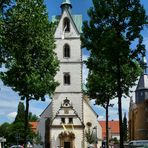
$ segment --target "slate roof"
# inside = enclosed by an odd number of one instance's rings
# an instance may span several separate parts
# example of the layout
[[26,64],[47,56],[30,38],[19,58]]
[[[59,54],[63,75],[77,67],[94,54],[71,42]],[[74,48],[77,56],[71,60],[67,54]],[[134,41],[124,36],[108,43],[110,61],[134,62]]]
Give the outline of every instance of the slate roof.
[[148,89],[148,75],[146,74],[145,74],[141,76],[138,83],[136,90],[136,91],[139,90]]

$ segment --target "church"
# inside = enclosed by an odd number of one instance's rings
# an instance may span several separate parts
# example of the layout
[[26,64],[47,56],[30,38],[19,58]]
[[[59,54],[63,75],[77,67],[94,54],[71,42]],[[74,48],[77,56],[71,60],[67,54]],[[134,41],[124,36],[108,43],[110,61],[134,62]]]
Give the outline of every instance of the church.
[[57,55],[60,62],[60,69],[57,74],[55,78],[60,84],[56,89],[51,102],[43,112],[42,112],[38,127],[39,134],[41,135],[42,147],[47,148],[86,148],[91,145],[95,148],[100,148],[101,144],[102,134],[102,129],[97,119],[98,117],[89,103],[87,97],[83,95],[82,88],[82,79],[83,81],[82,70],[83,66],[82,57],[81,43],[80,36],[82,32],[81,27],[82,29],[82,15],[72,15],[72,5],[70,0],[63,0],[59,9],[61,8],[61,14],[57,16],[52,16],[52,21],[56,23],[57,27],[54,34],[56,43],[56,47],[55,51]]
[[134,140],[148,140],[148,81],[147,66],[147,62],[146,59],[144,65],[145,69],[144,73],[140,76],[137,87],[135,91],[135,103],[132,98],[131,98],[129,110],[129,135],[128,133],[130,142],[131,141]]

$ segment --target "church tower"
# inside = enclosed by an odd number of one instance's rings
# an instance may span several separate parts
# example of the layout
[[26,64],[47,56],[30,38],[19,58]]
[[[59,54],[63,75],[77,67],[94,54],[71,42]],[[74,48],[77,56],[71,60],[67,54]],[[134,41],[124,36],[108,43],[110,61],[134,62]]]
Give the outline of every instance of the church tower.
[[82,115],[83,110],[82,103],[82,59],[81,46],[80,35],[81,31],[79,27],[80,26],[82,25],[82,16],[80,15],[71,15],[71,10],[72,6],[69,0],[63,0],[63,2],[61,5],[62,13],[60,17],[58,16],[53,17],[53,21],[59,22],[58,23],[57,28],[55,32],[56,48],[55,52],[57,53],[58,58],[60,62],[60,70],[56,76],[55,79],[61,84],[55,89],[55,94],[53,98],[53,115],[55,115],[60,107],[62,102],[63,101],[67,98],[72,104],[74,108],[78,111],[78,116],[79,116],[81,120],[83,120]]
[[[55,33],[56,47],[55,53],[56,51],[60,64],[60,69],[55,78],[60,84],[56,89],[53,97],[52,108],[52,114],[54,118],[51,123],[50,142],[52,148],[59,143],[58,145],[67,148],[73,148],[77,144],[76,148],[82,148],[84,139],[83,134],[84,125],[83,124],[83,104],[82,95],[83,97],[82,90],[82,61],[81,44],[80,37],[82,22],[82,15],[72,15],[71,11],[72,7],[70,0],[63,0],[61,7],[61,16],[53,16],[53,21],[58,23]],[[64,127],[65,131],[62,131]],[[56,129],[58,125],[58,130]]]
[[[99,146],[98,139],[101,139],[102,131],[100,126],[97,120],[97,115],[89,104],[88,99],[84,99],[84,96],[82,92],[82,56],[80,36],[82,32],[81,28],[82,26],[82,15],[72,15],[72,5],[70,0],[63,0],[61,4],[61,15],[55,16],[52,17],[52,21],[57,24],[54,36],[55,36],[55,41],[56,47],[55,51],[59,60],[60,68],[55,78],[55,80],[59,82],[59,86],[56,89],[51,102],[43,112],[40,119],[38,128],[45,148],[58,148],[56,147],[65,148],[86,148],[88,143],[86,141],[85,132],[88,128],[92,130],[94,134],[95,139],[94,143],[95,147],[100,147],[101,141]],[[86,125],[90,125],[89,127]]]
[[148,138],[148,80],[147,67],[147,63],[146,58],[143,62],[144,67],[144,71],[142,75],[140,76],[137,87],[135,91],[135,103],[131,100],[130,104],[129,113],[129,139],[132,140],[147,140]]

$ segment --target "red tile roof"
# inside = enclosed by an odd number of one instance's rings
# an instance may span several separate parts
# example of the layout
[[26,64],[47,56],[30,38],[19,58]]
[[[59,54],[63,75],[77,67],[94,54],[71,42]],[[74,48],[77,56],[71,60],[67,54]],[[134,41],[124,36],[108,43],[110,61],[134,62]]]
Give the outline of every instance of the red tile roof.
[[[119,134],[120,133],[119,128],[119,121],[109,121],[109,127],[111,131],[112,134]],[[102,128],[102,137],[105,138],[106,136],[106,121],[99,121],[100,124]]]
[[29,124],[30,124],[33,131],[36,131],[37,130],[38,122],[29,122]]

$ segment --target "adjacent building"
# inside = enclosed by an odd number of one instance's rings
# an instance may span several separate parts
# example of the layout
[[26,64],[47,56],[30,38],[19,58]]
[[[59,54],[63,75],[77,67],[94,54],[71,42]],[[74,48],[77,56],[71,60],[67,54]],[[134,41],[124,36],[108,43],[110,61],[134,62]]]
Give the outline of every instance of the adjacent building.
[[82,26],[82,15],[72,15],[72,5],[70,0],[63,0],[61,7],[61,15],[55,16],[52,17],[52,20],[57,23],[57,27],[55,32],[56,48],[55,50],[57,54],[58,58],[60,62],[60,70],[57,74],[55,78],[60,84],[56,89],[53,98],[51,102],[41,115],[41,118],[38,125],[38,129],[40,134],[42,138],[43,147],[48,148],[58,148],[56,147],[65,148],[86,148],[89,144],[86,139],[85,135],[85,131],[86,131],[88,127],[88,123],[91,123],[89,128],[95,132],[96,136],[96,140],[93,144],[94,146],[99,148],[102,142],[97,139],[102,139],[102,131],[101,127],[98,123],[97,119],[97,115],[89,104],[87,100],[84,96],[82,90],[82,56],[80,36],[82,32],[81,28]]
[[140,77],[137,87],[135,91],[135,104],[134,102],[132,98],[131,98],[129,110],[129,140],[148,140],[148,75],[145,69],[145,73]]
[[35,122],[29,122],[29,126],[30,125],[33,132],[36,133],[37,133],[38,121],[33,121]]
[[[109,140],[116,138],[118,141],[120,138],[119,123],[119,121],[115,121],[113,120],[108,122],[109,132]],[[102,130],[102,139],[105,140],[106,140],[106,121],[99,121],[100,126],[101,124]]]

